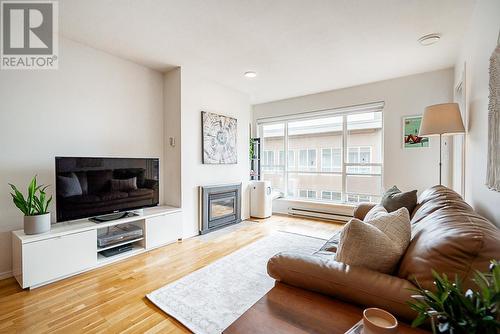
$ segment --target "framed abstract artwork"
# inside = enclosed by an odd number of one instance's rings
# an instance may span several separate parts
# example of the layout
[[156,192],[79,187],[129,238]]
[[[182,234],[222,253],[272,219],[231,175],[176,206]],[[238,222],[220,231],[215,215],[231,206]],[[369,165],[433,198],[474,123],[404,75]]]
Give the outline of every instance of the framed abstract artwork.
[[230,117],[202,111],[202,164],[237,164],[237,119]]
[[403,149],[412,148],[416,148],[429,147],[429,137],[421,137],[418,135],[422,118],[422,116],[408,116],[403,118]]

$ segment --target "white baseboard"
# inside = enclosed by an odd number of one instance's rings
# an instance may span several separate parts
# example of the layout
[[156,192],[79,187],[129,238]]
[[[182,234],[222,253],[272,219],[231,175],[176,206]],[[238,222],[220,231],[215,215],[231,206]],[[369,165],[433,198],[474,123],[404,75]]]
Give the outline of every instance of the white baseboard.
[[0,273],[0,280],[6,279],[12,277],[13,275],[12,276],[12,271],[6,271],[8,272],[4,272]]

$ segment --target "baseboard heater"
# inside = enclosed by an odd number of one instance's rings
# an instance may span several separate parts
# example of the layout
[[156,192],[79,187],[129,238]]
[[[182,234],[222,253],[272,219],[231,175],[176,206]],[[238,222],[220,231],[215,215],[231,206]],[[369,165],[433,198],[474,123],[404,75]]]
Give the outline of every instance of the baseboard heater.
[[288,210],[288,214],[294,216],[298,216],[309,217],[328,220],[344,221],[346,222],[350,220],[353,216],[342,214],[337,214],[332,212],[310,209],[290,207]]

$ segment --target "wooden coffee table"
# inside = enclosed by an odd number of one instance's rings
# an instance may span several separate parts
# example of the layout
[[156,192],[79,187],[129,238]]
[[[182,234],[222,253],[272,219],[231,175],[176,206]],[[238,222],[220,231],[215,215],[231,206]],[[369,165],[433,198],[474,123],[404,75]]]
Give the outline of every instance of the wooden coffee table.
[[[328,297],[284,284],[277,283],[275,287],[270,291],[241,316],[222,333],[227,334],[242,334],[247,333],[258,334],[271,333],[275,334],[282,333],[292,334],[301,333],[314,333],[343,334],[362,318],[362,308]],[[420,329],[415,329],[406,324],[400,322],[399,329],[400,334],[430,333]]]

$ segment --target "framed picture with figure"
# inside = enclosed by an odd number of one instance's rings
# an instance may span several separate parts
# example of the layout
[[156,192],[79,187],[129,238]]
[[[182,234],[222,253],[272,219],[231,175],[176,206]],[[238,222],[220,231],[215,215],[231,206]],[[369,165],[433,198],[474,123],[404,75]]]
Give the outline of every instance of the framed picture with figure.
[[418,115],[416,116],[409,116],[403,117],[403,140],[402,144],[404,149],[415,148],[425,148],[429,147],[429,137],[421,137],[418,135],[420,127],[422,120],[422,116]]

